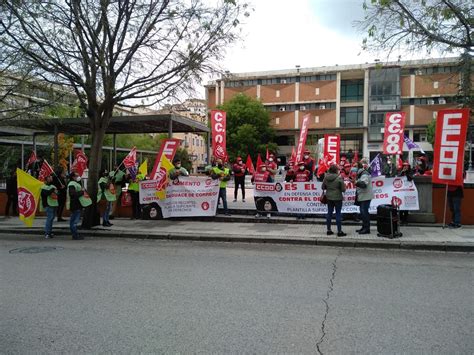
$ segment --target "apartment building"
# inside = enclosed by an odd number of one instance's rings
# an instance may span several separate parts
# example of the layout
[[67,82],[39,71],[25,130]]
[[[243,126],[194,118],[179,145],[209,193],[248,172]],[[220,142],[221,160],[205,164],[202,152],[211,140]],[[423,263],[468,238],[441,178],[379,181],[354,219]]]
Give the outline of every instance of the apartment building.
[[435,118],[438,110],[458,107],[458,92],[460,77],[457,71],[457,58],[448,58],[380,63],[382,62],[339,66],[330,66],[311,68],[300,68],[263,72],[241,73],[229,73],[206,86],[207,109],[211,110],[240,93],[260,99],[270,112],[271,122],[277,133],[278,153],[282,158],[289,157],[291,150],[298,138],[303,116],[310,114],[310,121],[307,146],[316,154],[318,140],[328,133],[336,133],[341,135],[341,152],[358,151],[360,155],[373,157],[382,150],[384,119],[386,112],[406,111],[406,122],[405,133],[428,153],[433,149],[427,141],[426,127]]

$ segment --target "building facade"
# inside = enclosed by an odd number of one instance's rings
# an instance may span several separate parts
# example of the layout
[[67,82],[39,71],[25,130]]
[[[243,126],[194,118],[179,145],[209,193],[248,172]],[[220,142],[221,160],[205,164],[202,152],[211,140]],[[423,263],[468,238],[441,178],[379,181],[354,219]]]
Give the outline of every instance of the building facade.
[[407,61],[310,68],[297,68],[290,70],[232,74],[228,74],[206,86],[207,109],[211,110],[240,93],[259,99],[270,112],[272,126],[276,129],[279,148],[278,155],[283,158],[290,156],[292,148],[297,142],[303,117],[309,113],[310,119],[307,147],[317,154],[317,141],[329,133],[336,133],[341,135],[341,153],[352,151],[371,158],[382,151],[384,120],[386,112],[402,111],[406,113],[405,133],[427,152],[432,152],[432,147],[427,141],[427,125],[435,118],[438,110],[459,107],[460,99],[458,95],[460,79],[456,58]]

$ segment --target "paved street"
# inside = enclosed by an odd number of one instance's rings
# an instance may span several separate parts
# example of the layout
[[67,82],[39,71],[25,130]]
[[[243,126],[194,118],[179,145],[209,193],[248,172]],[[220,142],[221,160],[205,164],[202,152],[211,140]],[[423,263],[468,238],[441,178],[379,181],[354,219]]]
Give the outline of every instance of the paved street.
[[19,236],[0,239],[0,285],[1,289],[0,348],[2,353],[95,353],[102,352],[125,353],[149,352],[156,353],[274,353],[336,354],[359,353],[405,353],[472,354],[474,350],[473,254],[396,251],[232,243],[178,242],[147,240],[93,238],[76,242],[60,238],[48,240]]

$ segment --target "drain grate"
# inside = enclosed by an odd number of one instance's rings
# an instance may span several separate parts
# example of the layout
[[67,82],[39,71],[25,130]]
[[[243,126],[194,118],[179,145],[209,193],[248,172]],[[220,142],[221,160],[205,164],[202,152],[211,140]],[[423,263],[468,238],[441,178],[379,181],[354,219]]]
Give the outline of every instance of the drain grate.
[[44,247],[29,247],[17,248],[9,251],[9,253],[23,253],[32,254],[48,252],[65,249],[61,247],[56,247],[46,246]]

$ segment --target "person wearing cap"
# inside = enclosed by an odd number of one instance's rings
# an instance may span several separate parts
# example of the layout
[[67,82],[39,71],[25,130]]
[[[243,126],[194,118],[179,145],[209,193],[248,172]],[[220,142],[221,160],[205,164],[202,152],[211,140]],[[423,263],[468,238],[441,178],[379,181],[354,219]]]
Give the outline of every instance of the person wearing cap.
[[241,157],[237,157],[236,161],[233,166],[234,182],[234,198],[233,202],[237,201],[238,190],[240,186],[242,193],[242,202],[245,202],[245,184],[246,166],[244,165]]
[[351,165],[349,162],[345,161],[345,162],[340,170],[340,174],[344,181],[348,181],[350,178],[351,169]]
[[227,184],[230,179],[230,169],[224,166],[222,159],[218,158],[220,159],[215,160],[217,165],[212,168],[212,175],[211,175],[213,179],[220,179],[220,186],[218,200],[222,200],[224,209],[224,214],[227,216],[231,215],[228,211],[226,195],[226,190]]
[[[257,169],[257,171],[252,177],[251,181],[253,184],[258,183],[271,183],[272,181],[270,172],[267,169],[267,165],[265,164],[261,164]],[[257,210],[255,217],[257,217],[257,218],[262,216],[260,212]],[[267,218],[271,218],[271,213],[267,213]],[[256,196],[255,198],[254,197],[255,201],[257,200]]]
[[[410,164],[406,161],[402,163],[402,168],[397,175],[401,177],[405,176],[409,182],[413,180],[413,173],[411,169]],[[400,210],[400,221],[402,225],[407,225],[409,211],[407,210]]]
[[[351,163],[349,163],[346,159],[342,170],[340,170],[340,175],[344,182],[345,183],[352,183],[354,178],[355,178],[357,171],[358,170],[356,166],[353,168]],[[344,213],[342,216],[343,221],[346,220],[352,220],[356,222],[359,222],[358,213]],[[354,163],[355,166],[358,163]]]
[[373,195],[371,175],[368,170],[369,164],[367,159],[363,158],[358,164],[358,170],[355,182],[356,188],[356,203],[359,205],[362,222],[362,228],[356,231],[360,234],[370,234],[370,217],[369,210],[371,201],[374,195]]
[[109,217],[110,219],[114,219],[117,214],[118,207],[119,207],[121,203],[121,199],[122,189],[125,185],[125,172],[124,172],[118,168],[120,167],[116,163],[114,166],[114,170],[109,173],[109,176],[110,180],[114,185],[115,190],[116,200],[112,205],[112,211],[110,216]]
[[66,206],[71,212],[70,218],[69,222],[73,240],[80,240],[85,239],[78,234],[77,225],[80,221],[82,209],[91,205],[92,201],[84,188],[81,184],[81,177],[75,172],[70,173],[70,180],[68,184],[67,191],[67,199]]
[[285,179],[286,182],[293,182],[295,178],[295,170],[294,163],[291,159],[288,164],[285,167],[286,172]]
[[105,227],[109,227],[113,225],[109,219],[110,213],[112,209],[112,205],[116,200],[115,186],[112,182],[109,177],[109,173],[107,169],[103,169],[101,172],[99,181],[98,182],[98,189],[97,200],[98,202],[104,199],[106,203],[106,207],[102,216],[103,223],[101,224]]
[[309,173],[309,180],[313,180],[313,172],[315,169],[315,163],[314,159],[313,159],[310,154],[312,153],[308,150],[305,150],[303,154],[303,160],[305,168]]
[[174,167],[170,170],[169,175],[170,179],[173,180],[174,180],[181,176],[189,176],[189,172],[183,167],[182,166],[181,161],[179,158],[175,158],[174,157],[173,162]]
[[58,192],[57,188],[53,184],[53,173],[47,177],[41,189],[41,203],[40,207],[46,212],[45,233],[45,239],[53,238],[54,234],[52,232],[53,224],[56,214],[56,210],[58,206]]
[[275,180],[275,176],[278,170],[278,167],[275,161],[275,157],[274,154],[270,154],[268,159],[265,163],[267,171],[269,172],[273,183]]
[[334,235],[331,228],[333,212],[335,208],[336,215],[337,237],[343,237],[347,235],[342,230],[342,210],[343,194],[346,190],[344,181],[343,180],[339,173],[338,167],[335,163],[329,167],[329,168],[323,180],[322,189],[326,190],[327,204],[328,212],[326,218],[327,231],[327,235]]
[[[295,172],[294,179],[295,182],[307,182],[309,181],[310,173],[311,172],[306,169],[306,162],[302,161],[298,163],[298,168]],[[303,219],[305,218],[304,214],[297,214],[297,219]]]

